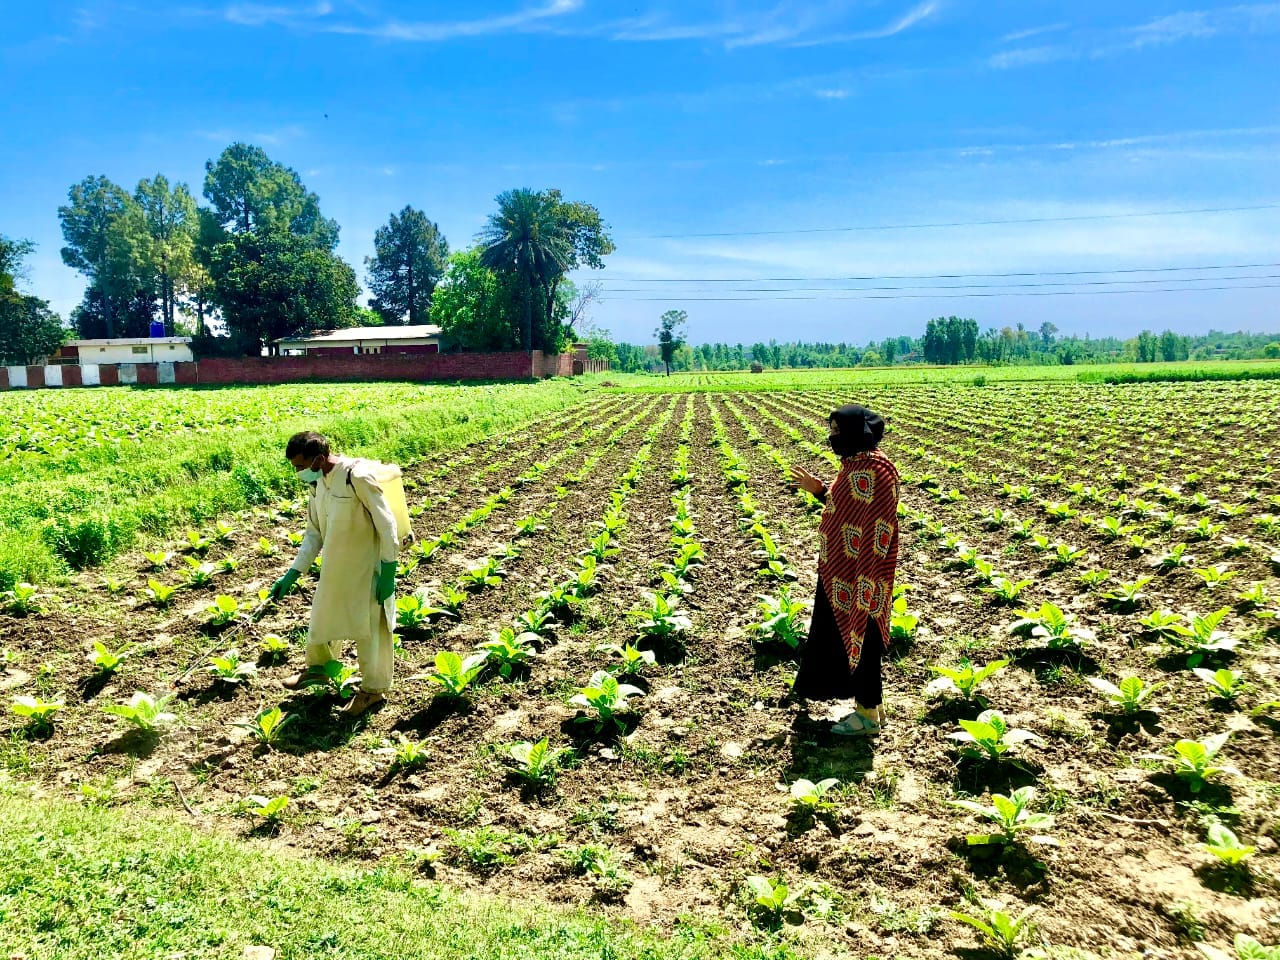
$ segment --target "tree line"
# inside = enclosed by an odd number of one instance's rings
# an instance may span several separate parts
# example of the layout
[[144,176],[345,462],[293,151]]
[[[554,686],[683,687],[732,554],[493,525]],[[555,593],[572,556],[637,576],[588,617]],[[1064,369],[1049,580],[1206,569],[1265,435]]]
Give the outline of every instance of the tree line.
[[[370,296],[368,309],[359,306],[360,287],[354,268],[335,253],[340,226],[321,212],[319,198],[305,186],[297,172],[273,160],[259,147],[237,142],[206,163],[201,205],[185,183],[172,183],[162,174],[140,181],[132,192],[99,175],[74,183],[58,212],[64,240],[61,259],[88,279],[82,302],[71,312],[70,326],[81,339],[147,336],[153,322],[162,321],[168,334],[193,334],[199,352],[256,355],[279,340],[315,331],[366,325],[436,323],[448,347],[474,350],[563,349],[574,337],[596,288],[577,289],[566,277],[571,270],[602,267],[615,246],[596,207],[567,199],[557,190],[516,189],[504,192],[471,248],[452,253],[438,225],[409,205],[376,231],[373,254],[365,258]],[[67,334],[45,301],[16,293],[15,279],[31,243],[0,238],[0,352],[17,363],[49,355]]]
[[1146,330],[1132,338],[1060,336],[1057,326],[1047,321],[1031,332],[1022,324],[980,331],[976,320],[966,318],[944,317],[930,319],[922,336],[888,338],[863,345],[827,342],[707,343],[696,346],[680,341],[671,346],[669,359],[664,360],[660,331],[655,331],[656,345],[589,341],[593,356],[610,360],[615,368],[625,372],[660,372],[667,368],[677,371],[743,371],[753,369],[837,368],[918,364],[1050,365],[1188,360],[1280,358],[1280,335],[1211,331],[1202,335],[1181,335],[1169,330],[1157,334]]

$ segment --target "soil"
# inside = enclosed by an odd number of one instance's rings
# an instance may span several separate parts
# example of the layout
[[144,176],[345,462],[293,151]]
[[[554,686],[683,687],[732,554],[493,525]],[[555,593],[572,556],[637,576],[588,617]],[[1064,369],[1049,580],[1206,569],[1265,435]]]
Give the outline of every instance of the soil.
[[[1194,957],[1194,931],[1223,946],[1239,931],[1269,943],[1280,941],[1278,684],[1277,601],[1252,609],[1234,598],[1257,583],[1280,595],[1273,564],[1280,533],[1255,519],[1280,511],[1280,482],[1271,472],[1280,385],[1247,383],[1125,386],[898,387],[857,399],[888,415],[885,449],[903,474],[899,581],[920,624],[914,639],[895,641],[885,665],[888,726],[873,742],[834,737],[828,724],[851,704],[796,703],[787,695],[796,655],[753,643],[760,595],[777,595],[778,583],[763,579],[713,432],[713,409],[749,476],[747,485],[793,573],[792,596],[808,603],[816,589],[816,512],[786,481],[784,463],[834,476],[819,450],[829,410],[850,398],[827,392],[606,396],[550,427],[545,423],[406,469],[418,540],[429,542],[509,488],[510,498],[402,578],[398,591],[433,594],[479,560],[517,546],[500,583],[469,595],[460,615],[402,635],[396,689],[382,707],[353,722],[333,694],[283,692],[278,682],[301,667],[311,579],[281,604],[219,631],[206,625],[205,607],[222,592],[249,608],[289,563],[306,514],[302,500],[225,518],[235,532],[205,556],[237,563],[205,588],[184,586],[165,610],[140,595],[149,577],[181,583],[185,537],[160,572],[139,552],[42,594],[43,613],[0,616],[0,691],[66,701],[51,732],[37,733],[11,719],[0,757],[13,775],[88,802],[186,809],[199,828],[231,831],[250,842],[330,856],[407,863],[450,884],[536,901],[572,903],[668,929],[691,922],[729,925],[749,938],[770,925],[749,908],[747,876],[781,877],[805,898],[783,926],[812,951],[937,957],[977,941],[948,911],[980,912],[976,901],[1035,908],[1036,941],[1102,956]],[[690,511],[706,557],[682,603],[694,627],[633,682],[645,691],[616,735],[594,734],[566,699],[611,659],[601,648],[637,640],[635,617],[671,556],[672,468],[688,416]],[[641,470],[625,500],[619,553],[601,567],[598,590],[573,622],[555,625],[523,676],[488,676],[457,704],[444,700],[424,677],[441,649],[466,654],[573,572],[622,478],[635,463]],[[1221,629],[1243,641],[1237,652],[1206,664],[1244,671],[1247,687],[1234,704],[1211,696],[1185,662],[1137,623],[1153,609],[1203,613],[1228,607]],[[963,837],[985,828],[946,800],[1005,791],[1034,784],[1058,846],[967,847]],[[988,705],[1041,739],[999,765],[962,759],[949,734]],[[1227,731],[1223,762],[1240,769],[1195,793],[1154,759],[1178,740]],[[1097,635],[1081,652],[1056,650],[1009,633],[1018,611],[1052,601]],[[178,723],[155,738],[129,733],[101,708],[139,691],[173,694]],[[553,786],[533,790],[516,780],[506,746],[543,737],[571,751]],[[1010,660],[972,702],[926,695],[931,665],[956,663]],[[1118,719],[1084,678],[1135,675],[1161,682],[1153,713]],[[260,659],[252,682],[228,686],[202,670],[210,655],[234,647],[251,659],[270,632],[292,640],[284,660]],[[1007,578],[1032,581],[1013,605],[1000,605],[930,523],[962,539]],[[1220,818],[1257,850],[1246,871],[1223,871],[1202,848],[1208,816]],[[1119,514],[1118,496],[1155,503],[1151,516],[1126,519],[1150,540],[1143,552],[1107,538],[1084,518]],[[990,516],[998,509],[1035,522],[1035,531],[1087,551],[1062,567]],[[1160,574],[1152,560],[1185,539],[1198,567],[1225,562],[1235,578],[1211,589],[1188,567]],[[790,783],[838,778],[833,810],[807,817],[791,809]],[[275,704],[296,718],[275,747],[257,746],[240,724]],[[262,825],[240,809],[253,794],[292,798],[282,822]],[[1153,578],[1136,610],[1118,610],[1102,593],[1144,575]],[[114,674],[95,674],[86,657],[94,641],[132,652]],[[575,871],[585,846],[612,852],[619,875]],[[401,739],[425,743],[426,762],[409,770],[393,763]],[[1184,531],[1203,516],[1223,526],[1201,541]],[[1080,512],[1052,523],[1044,506],[1060,502]],[[1085,570],[1110,571],[1101,587],[1080,584]],[[516,523],[536,514],[544,528],[519,536]]]

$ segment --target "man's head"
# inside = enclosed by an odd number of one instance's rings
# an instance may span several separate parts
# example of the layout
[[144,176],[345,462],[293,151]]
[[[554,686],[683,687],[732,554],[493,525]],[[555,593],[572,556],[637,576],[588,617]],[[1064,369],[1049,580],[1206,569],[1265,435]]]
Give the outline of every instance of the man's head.
[[288,441],[286,447],[286,457],[306,482],[315,482],[317,478],[315,474],[323,471],[329,460],[330,448],[327,440],[322,435],[312,431],[305,431],[293,435]]

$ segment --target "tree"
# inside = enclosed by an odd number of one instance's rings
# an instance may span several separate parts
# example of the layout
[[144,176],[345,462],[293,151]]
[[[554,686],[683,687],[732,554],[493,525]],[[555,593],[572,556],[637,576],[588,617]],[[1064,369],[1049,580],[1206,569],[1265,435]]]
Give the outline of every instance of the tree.
[[[550,189],[546,195],[552,207],[552,212],[569,244],[572,256],[562,272],[557,275],[545,278],[547,314],[552,315],[558,291],[566,272],[584,268],[599,269],[604,268],[604,257],[614,252],[615,248],[597,208],[590,204],[578,201],[565,201],[559,189]],[[584,291],[591,289],[583,308],[599,297],[600,284],[595,282],[584,287]],[[571,329],[578,316],[571,311],[567,324]],[[567,302],[572,303],[574,298],[570,297]]]
[[369,273],[372,308],[389,324],[407,323],[413,325],[421,323],[428,313],[435,288],[445,272],[449,254],[448,245],[437,225],[421,212],[407,205],[399,214],[392,214],[388,223],[378,229],[374,239],[375,255],[365,260]]
[[264,345],[269,346],[276,340],[315,330],[348,327],[356,324],[356,299],[359,289],[353,268],[332,253],[316,246],[311,238],[280,229],[270,231],[232,234],[210,252],[210,272],[213,282],[213,300],[220,309],[229,331],[243,351],[256,355]]
[[558,216],[555,203],[545,194],[523,188],[504,192],[497,197],[498,212],[491,215],[478,237],[482,247],[481,264],[489,269],[510,272],[516,277],[522,306],[521,344],[524,350],[534,349],[533,324],[534,299],[543,282],[563,275],[573,260],[571,240],[563,222]]
[[442,327],[442,335],[449,347],[475,351],[505,351],[519,348],[520,319],[519,296],[509,275],[504,276],[484,265],[482,249],[475,248],[453,254],[449,259],[445,275],[435,291],[430,308],[430,321]]
[[575,336],[589,339],[590,328],[590,308],[602,298],[603,284],[599,281],[590,281],[579,287],[571,281],[565,280],[562,291],[568,293],[568,314],[566,325]]
[[237,234],[284,230],[296,236],[306,238],[317,248],[332,250],[337,244],[339,229],[336,222],[321,217],[317,195],[307,191],[295,170],[270,160],[261,148],[243,143],[234,143],[225,149],[216,161],[207,161],[203,193],[211,205],[214,220],[224,231]]
[[60,319],[50,308],[46,301],[20,293],[17,288],[17,280],[22,272],[22,262],[35,247],[28,241],[15,241],[0,235],[0,365],[23,365],[42,362],[59,348],[67,333]]
[[1045,321],[1039,328],[1039,333],[1044,347],[1049,348],[1054,344],[1056,335],[1060,331],[1053,322]]
[[196,202],[186,185],[179,183],[171,188],[167,179],[158,173],[153,179],[140,181],[134,194],[147,232],[148,243],[144,255],[144,270],[150,274],[146,286],[153,288],[160,299],[161,316],[169,333],[173,333],[178,296],[192,281],[196,266],[194,256],[198,227]]
[[86,293],[86,303],[92,294],[97,299],[107,338],[116,336],[117,320],[144,285],[142,277],[148,255],[149,239],[141,207],[131,195],[105,177],[90,176],[70,188],[68,196],[69,203],[58,208],[65,245],[61,251],[63,262],[89,277],[90,288]]
[[679,347],[684,345],[683,332],[687,319],[687,313],[682,310],[670,310],[661,315],[659,327],[655,331],[662,360],[666,368],[666,375],[670,375],[672,362]]

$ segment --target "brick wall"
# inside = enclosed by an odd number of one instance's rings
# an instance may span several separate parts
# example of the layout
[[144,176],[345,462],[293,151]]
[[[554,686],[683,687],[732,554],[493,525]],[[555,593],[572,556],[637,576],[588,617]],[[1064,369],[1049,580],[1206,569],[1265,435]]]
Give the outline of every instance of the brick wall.
[[[573,376],[576,362],[572,353],[553,355],[521,352],[454,354],[426,353],[256,358],[211,358],[198,361],[159,365],[152,363],[95,365],[100,385],[175,383],[181,385],[214,384],[264,384],[305,381],[380,381],[517,380],[556,376]],[[61,385],[40,366],[19,368],[18,378],[25,374],[27,389],[60,386],[80,386],[84,382],[82,366],[62,365],[54,372],[61,375]],[[0,390],[11,389],[9,370],[0,366]],[[17,387],[24,386],[19,378]]]

